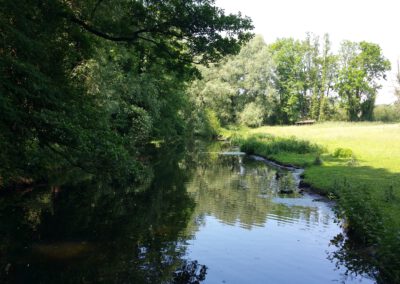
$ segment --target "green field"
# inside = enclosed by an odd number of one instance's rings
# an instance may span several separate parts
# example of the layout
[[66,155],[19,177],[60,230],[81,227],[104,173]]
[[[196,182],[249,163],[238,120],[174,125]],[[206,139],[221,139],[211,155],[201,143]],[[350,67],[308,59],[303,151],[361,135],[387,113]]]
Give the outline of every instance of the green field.
[[[262,134],[271,134],[277,137],[289,138],[293,137],[315,143],[325,149],[321,155],[322,165],[312,165],[318,153],[298,153],[285,151],[267,155],[268,157],[284,163],[289,163],[306,167],[305,176],[305,181],[309,183],[315,188],[325,193],[336,190],[337,183],[345,180],[354,185],[364,186],[377,200],[384,199],[388,188],[393,187],[395,197],[399,202],[391,202],[384,207],[391,210],[394,215],[400,217],[400,129],[400,124],[364,123],[341,123],[324,123],[307,126],[265,126],[254,129],[242,129],[236,134],[246,138],[254,136],[258,137]],[[338,158],[333,156],[337,148],[351,149],[353,157]]]
[[[377,248],[377,254],[373,257],[380,270],[389,275],[389,279],[400,279],[400,270],[394,264],[400,262],[400,124],[364,123],[335,123],[331,122],[305,126],[265,126],[254,129],[243,129],[230,131],[223,133],[236,138],[243,151],[264,156],[282,163],[300,166],[305,168],[304,179],[313,189],[323,194],[337,197],[350,229],[358,240],[367,246]],[[345,155],[335,155],[339,147]]]
[[367,166],[375,168],[382,168],[393,173],[400,173],[400,124],[361,123],[344,123],[325,123],[308,126],[283,126],[265,127],[249,130],[249,134],[260,133],[269,133],[277,136],[284,137],[296,136],[298,138],[305,139],[319,144],[325,146],[330,153],[333,153],[336,148],[350,148],[354,153],[361,166]]
[[[304,180],[323,192],[335,191],[336,184],[346,179],[351,185],[366,187],[376,200],[387,199],[388,189],[394,188],[394,199],[399,199],[399,202],[389,202],[385,206],[398,221],[400,216],[400,132],[400,124],[356,123],[325,123],[308,126],[263,127],[256,129],[249,130],[248,134],[266,133],[281,137],[289,137],[294,136],[320,145],[326,149],[321,157],[323,161],[322,166],[313,166],[312,163],[315,158],[311,155],[303,155],[282,152],[270,156],[279,161],[301,165],[308,164]],[[351,158],[337,158],[332,156],[337,148],[351,149],[356,163],[350,163]]]

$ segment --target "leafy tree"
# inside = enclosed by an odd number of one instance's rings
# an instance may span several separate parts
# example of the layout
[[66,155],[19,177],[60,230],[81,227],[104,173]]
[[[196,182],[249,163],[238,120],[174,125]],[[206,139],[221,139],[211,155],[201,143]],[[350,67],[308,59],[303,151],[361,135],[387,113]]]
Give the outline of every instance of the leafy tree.
[[270,47],[275,64],[276,64],[274,82],[274,86],[277,91],[276,103],[277,107],[277,123],[282,124],[292,123],[306,113],[305,106],[307,104],[304,90],[307,90],[307,83],[305,80],[305,76],[306,76],[303,64],[304,51],[304,46],[300,41],[289,38],[287,39],[280,39],[273,43]]
[[283,103],[282,108],[286,110],[286,118],[279,123],[286,123],[293,122],[299,119],[310,118],[321,120],[330,116],[333,97],[331,93],[336,70],[336,58],[330,51],[330,45],[329,36],[326,34],[323,39],[322,50],[320,51],[320,38],[308,32],[304,41],[296,41],[292,39],[285,39],[279,40],[271,45],[271,48],[281,49],[275,58],[275,62],[276,66],[282,66],[277,69],[276,84],[280,99]]
[[303,42],[305,50],[304,59],[304,65],[305,79],[304,89],[300,107],[301,109],[301,116],[306,117],[308,116],[312,118],[318,119],[319,113],[320,97],[321,87],[321,79],[319,51],[319,37],[315,36],[314,37],[308,32],[305,41]]
[[334,108],[336,97],[333,92],[333,88],[334,82],[337,72],[337,56],[333,55],[331,51],[331,43],[329,39],[329,35],[325,34],[323,38],[323,45],[321,54],[319,56],[319,76],[317,79],[319,82],[319,86],[318,93],[315,93],[313,99],[311,107],[311,117],[318,120],[323,120],[330,119],[334,112]]
[[247,104],[243,110],[240,114],[239,120],[241,124],[251,127],[258,127],[262,125],[264,115],[263,110],[261,105],[257,105],[256,103],[252,102],[248,104]]
[[382,87],[379,83],[379,79],[386,79],[385,72],[390,69],[390,62],[383,57],[380,46],[376,44],[365,42],[356,43],[347,41],[342,44],[340,55],[341,67],[335,87],[348,113],[348,118],[350,121],[365,120],[372,120],[373,116],[373,110],[377,91]]
[[262,38],[258,36],[245,45],[238,55],[229,57],[224,61],[219,64],[210,66],[210,68],[201,68],[202,79],[194,82],[191,87],[191,98],[199,108],[209,108],[213,110],[217,113],[219,119],[223,125],[239,122],[241,113],[247,104],[254,102],[263,107],[263,112],[267,114],[272,112],[275,107],[272,103],[272,98],[273,93],[272,89],[271,81],[273,66],[272,59],[267,47]]

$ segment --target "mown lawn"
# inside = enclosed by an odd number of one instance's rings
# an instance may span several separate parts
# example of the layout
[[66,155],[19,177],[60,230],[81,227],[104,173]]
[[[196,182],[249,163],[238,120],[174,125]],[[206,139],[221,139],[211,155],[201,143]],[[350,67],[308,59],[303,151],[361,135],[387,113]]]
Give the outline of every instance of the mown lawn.
[[[341,123],[324,123],[307,126],[266,126],[255,129],[248,129],[232,130],[224,133],[236,138],[244,151],[261,155],[286,164],[294,164],[305,168],[304,181],[320,192],[326,194],[332,193],[337,196],[348,220],[355,234],[365,245],[377,248],[378,253],[373,257],[384,278],[395,282],[400,281],[400,132],[400,124],[364,123]],[[334,156],[338,148],[343,148],[348,155],[344,157]],[[323,150],[315,150],[314,143],[318,145]]]

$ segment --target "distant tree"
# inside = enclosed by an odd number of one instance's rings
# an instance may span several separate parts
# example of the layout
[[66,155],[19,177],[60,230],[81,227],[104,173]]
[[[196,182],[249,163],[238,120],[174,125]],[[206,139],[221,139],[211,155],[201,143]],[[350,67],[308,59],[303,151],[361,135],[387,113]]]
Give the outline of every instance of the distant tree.
[[397,98],[396,104],[400,104],[400,68],[399,59],[397,62],[397,68],[396,81],[395,94]]
[[316,119],[320,118],[319,117],[320,101],[322,84],[321,79],[321,73],[320,66],[321,60],[319,56],[319,37],[313,36],[308,32],[306,38],[303,42],[305,48],[304,61],[305,81],[303,95],[303,103],[301,107],[301,117],[310,117]]
[[202,79],[194,82],[191,87],[191,97],[194,104],[201,108],[205,109],[210,108],[217,114],[220,121],[224,125],[240,122],[240,116],[246,105],[253,102],[263,109],[263,114],[262,121],[266,120],[275,108],[272,101],[273,92],[271,81],[273,70],[273,62],[267,46],[261,37],[257,36],[241,49],[238,55],[229,57],[224,61],[219,64],[209,66],[209,68],[201,67]]
[[313,118],[320,120],[325,120],[330,119],[334,112],[335,96],[333,93],[333,87],[336,75],[337,75],[337,56],[331,53],[331,43],[329,39],[329,35],[325,33],[323,40],[323,45],[322,52],[320,56],[320,90],[318,98],[318,102],[315,108],[318,106],[320,110],[314,110]]
[[391,122],[399,122],[400,120],[400,115],[399,106],[396,104],[392,105],[378,105],[374,107],[374,121]]
[[276,104],[276,123],[283,124],[292,123],[307,113],[308,99],[306,93],[308,88],[306,79],[307,73],[304,67],[304,62],[305,48],[301,41],[300,41],[289,38],[287,39],[280,39],[269,46],[272,54],[275,65],[273,81],[274,87],[276,89],[277,95],[275,98]]
[[332,54],[330,50],[330,45],[329,36],[326,34],[323,39],[322,50],[320,50],[320,41],[319,37],[307,32],[306,40],[300,41],[295,41],[291,39],[281,39],[271,45],[274,56],[274,63],[276,67],[275,87],[279,95],[282,110],[286,110],[287,118],[281,119],[281,123],[289,123],[301,118],[312,118],[318,120],[324,120],[332,116],[334,98],[332,93],[333,81],[337,72],[337,57]]
[[[389,62],[384,58],[378,45],[364,42],[356,43],[348,41],[343,43],[339,55],[333,54],[331,50],[331,43],[327,34],[323,36],[322,44],[320,38],[310,33],[302,40],[295,40],[291,38],[279,39],[270,45],[266,45],[261,37],[257,37],[244,46],[238,55],[229,57],[221,63],[201,70],[203,78],[192,85],[191,92],[204,106],[215,111],[223,125],[234,123],[243,123],[242,116],[254,107],[253,103],[258,106],[262,106],[263,123],[278,124],[290,124],[300,119],[311,118],[319,121],[333,119],[346,120],[346,112],[348,120],[372,120],[374,106],[376,94],[380,87],[379,80],[385,77],[385,73],[390,67]],[[253,106],[245,111],[245,106]]]
[[340,68],[338,77],[336,82],[335,87],[348,114],[349,121],[368,120],[373,120],[373,112],[377,91],[382,87],[379,83],[380,78],[386,79],[385,72],[390,69],[390,62],[383,57],[380,46],[376,44],[365,42],[357,43],[346,41],[342,44],[340,55]]

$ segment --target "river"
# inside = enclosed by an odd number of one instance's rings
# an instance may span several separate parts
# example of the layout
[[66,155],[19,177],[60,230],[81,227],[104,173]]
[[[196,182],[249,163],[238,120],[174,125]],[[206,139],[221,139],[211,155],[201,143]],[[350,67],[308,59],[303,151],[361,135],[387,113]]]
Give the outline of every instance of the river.
[[[215,144],[205,146],[201,144],[195,151],[166,152],[154,163],[147,188],[112,187],[90,180],[38,188],[0,197],[0,282],[5,283],[308,283],[374,283],[373,279],[357,270],[352,271],[343,258],[337,258],[341,251],[335,244],[346,237],[335,217],[331,202],[317,195],[298,191],[296,173],[282,169],[257,158],[230,153],[224,154],[228,149]],[[287,195],[281,191],[295,191]]]

